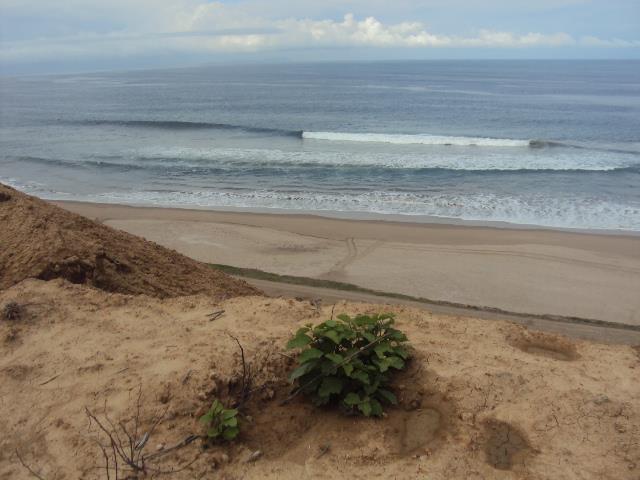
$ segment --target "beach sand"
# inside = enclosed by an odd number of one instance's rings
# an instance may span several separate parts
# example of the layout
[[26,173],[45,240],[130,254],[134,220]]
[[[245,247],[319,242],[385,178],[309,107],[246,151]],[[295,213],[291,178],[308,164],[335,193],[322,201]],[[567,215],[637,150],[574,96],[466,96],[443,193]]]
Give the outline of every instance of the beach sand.
[[[16,450],[27,465],[46,479],[104,479],[104,461],[95,441],[108,441],[84,413],[87,407],[104,422],[127,423],[129,430],[139,416],[141,432],[150,432],[156,415],[165,414],[146,445],[146,455],[160,452],[203,430],[197,419],[231,384],[238,384],[242,364],[234,336],[242,343],[257,389],[248,402],[238,441],[203,449],[199,440],[149,465],[157,469],[186,469],[164,478],[179,479],[229,478],[258,479],[425,479],[637,479],[640,472],[640,384],[635,379],[640,368],[640,349],[580,341],[530,331],[513,323],[432,314],[422,309],[340,302],[335,311],[351,314],[383,310],[397,313],[398,327],[409,336],[414,359],[393,385],[400,402],[382,421],[342,415],[336,411],[315,408],[300,396],[284,406],[281,402],[291,391],[285,379],[293,364],[282,352],[286,341],[299,326],[328,319],[333,308],[285,298],[239,297],[218,302],[204,295],[164,299],[110,293],[56,279],[46,282],[28,279],[0,293],[0,305],[17,300],[25,305],[20,321],[0,322],[0,397],[3,403],[0,412],[0,479],[28,479],[30,474],[16,459]],[[246,462],[258,450],[263,453],[256,462]],[[138,393],[142,392],[140,415],[136,414]],[[225,311],[212,322],[213,311]]]
[[140,207],[72,202],[54,202],[67,209],[174,249],[195,259],[205,262],[253,268],[275,273],[348,282],[362,287],[443,301],[498,308],[514,312],[572,316],[638,326],[640,322],[640,236],[537,229],[394,222],[374,220],[348,220],[306,215],[272,214]]
[[[228,275],[159,246],[0,186],[1,257],[0,315],[0,479],[81,479],[127,478],[132,465],[149,473],[144,478],[158,478],[161,471],[178,480],[213,478],[274,479],[324,478],[483,479],[638,479],[640,426],[640,346],[629,338],[640,333],[631,326],[606,327],[575,321],[585,327],[626,334],[622,341],[596,336],[587,341],[534,330],[488,310],[460,309],[447,313],[407,302],[347,290],[334,292],[334,299],[271,297]],[[144,229],[210,261],[293,270],[293,261],[305,264],[292,272],[351,279],[369,268],[390,282],[385,286],[411,286],[395,264],[431,271],[438,258],[461,257],[457,271],[450,263],[440,263],[440,271],[475,273],[474,269],[514,258],[510,274],[516,278],[518,261],[525,264],[523,278],[533,270],[531,258],[556,269],[547,282],[579,277],[578,268],[595,281],[602,271],[627,274],[634,257],[635,238],[580,235],[554,232],[477,229],[326,220],[312,217],[250,215],[73,205],[108,224]],[[315,324],[337,315],[382,312],[395,313],[398,327],[409,337],[411,360],[391,381],[399,406],[388,406],[384,419],[353,417],[328,408],[316,408],[302,395],[291,397],[292,387],[287,378],[296,364],[295,351],[284,349],[289,337],[304,324]],[[215,399],[241,408],[240,435],[231,443],[207,443],[200,419]],[[563,262],[529,253],[546,249],[548,255],[564,251]],[[487,280],[499,285],[497,266]],[[615,309],[620,299],[612,296],[607,303]],[[558,320],[557,325],[572,325],[571,319]]]

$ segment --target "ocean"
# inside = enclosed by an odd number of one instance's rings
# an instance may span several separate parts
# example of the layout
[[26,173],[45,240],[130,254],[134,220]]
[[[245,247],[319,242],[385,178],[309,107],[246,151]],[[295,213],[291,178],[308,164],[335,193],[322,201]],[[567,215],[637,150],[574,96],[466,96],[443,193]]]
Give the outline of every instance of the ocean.
[[42,76],[0,77],[0,181],[42,198],[195,208],[234,209],[347,216],[388,218],[421,221],[437,218],[572,228],[640,231],[640,61],[405,61],[397,62],[208,66],[181,69]]

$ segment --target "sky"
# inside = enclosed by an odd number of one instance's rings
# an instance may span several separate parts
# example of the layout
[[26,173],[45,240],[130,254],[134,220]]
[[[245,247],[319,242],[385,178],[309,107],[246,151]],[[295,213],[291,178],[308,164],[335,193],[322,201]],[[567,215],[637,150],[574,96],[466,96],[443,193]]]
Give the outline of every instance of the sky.
[[142,68],[174,67],[217,62],[361,61],[405,59],[567,58],[640,59],[640,0],[270,0],[0,0],[0,74],[49,73]]

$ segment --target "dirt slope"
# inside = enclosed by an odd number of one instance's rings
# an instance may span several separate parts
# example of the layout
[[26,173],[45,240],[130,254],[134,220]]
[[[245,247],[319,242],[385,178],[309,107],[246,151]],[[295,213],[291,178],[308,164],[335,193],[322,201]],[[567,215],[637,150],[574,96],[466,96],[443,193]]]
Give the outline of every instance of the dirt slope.
[[[383,479],[596,479],[637,480],[640,476],[640,352],[629,346],[610,346],[536,333],[506,322],[437,315],[407,307],[340,303],[335,312],[395,311],[415,350],[409,371],[394,384],[402,404],[381,420],[350,418],[309,406],[301,397],[283,406],[281,402],[288,390],[284,380],[291,360],[280,354],[287,337],[301,324],[327,319],[332,308],[319,309],[307,302],[259,297],[239,297],[217,303],[209,297],[198,296],[163,299],[107,293],[60,280],[49,281],[27,280],[0,293],[0,307],[15,299],[25,305],[20,320],[0,320],[0,479],[29,479],[29,473],[17,460],[16,449],[29,467],[48,480],[105,478],[102,456],[94,440],[106,440],[86,418],[84,406],[101,416],[105,408],[114,424],[135,418],[138,389],[142,385],[142,423],[138,437],[150,429],[152,414],[167,411],[145,448],[152,453],[164,450],[201,430],[196,419],[214,395],[222,397],[237,384],[240,363],[237,345],[228,334],[238,337],[255,374],[255,387],[238,442],[203,450],[199,440],[166,456],[161,468],[188,467],[164,479],[283,479],[318,478]],[[207,314],[222,309],[226,313],[212,322]],[[258,449],[263,455],[252,463],[245,460]]]
[[131,294],[144,294],[157,297],[171,297],[201,293],[220,298],[257,294],[257,290],[242,281],[236,280],[205,265],[166,248],[132,235],[100,224],[0,184],[0,289],[6,288],[28,278],[50,279],[62,277],[74,283],[84,283],[107,291]]

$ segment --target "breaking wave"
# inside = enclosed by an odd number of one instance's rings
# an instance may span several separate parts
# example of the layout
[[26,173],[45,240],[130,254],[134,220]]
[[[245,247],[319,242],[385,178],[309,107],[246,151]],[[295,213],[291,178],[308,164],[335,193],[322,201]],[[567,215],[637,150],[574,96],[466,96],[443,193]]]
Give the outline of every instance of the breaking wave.
[[404,145],[418,144],[425,145],[462,146],[480,146],[503,147],[524,147],[533,146],[529,140],[521,140],[478,137],[450,136],[443,136],[424,134],[391,134],[369,133],[356,133],[322,132],[305,131],[301,134],[303,139],[323,140],[332,141],[367,142],[386,143]]
[[451,146],[466,147],[527,147],[533,149],[553,148],[558,147],[640,155],[640,151],[633,149],[624,149],[606,146],[586,145],[576,143],[542,139],[516,139],[473,136],[458,136],[423,134],[367,133],[320,131],[310,131],[220,123],[192,121],[166,120],[129,120],[107,119],[86,119],[63,122],[68,124],[82,126],[114,126],[178,131],[183,130],[211,130],[234,131],[272,136],[279,136],[296,138],[306,140],[371,143],[382,143],[398,145]]

